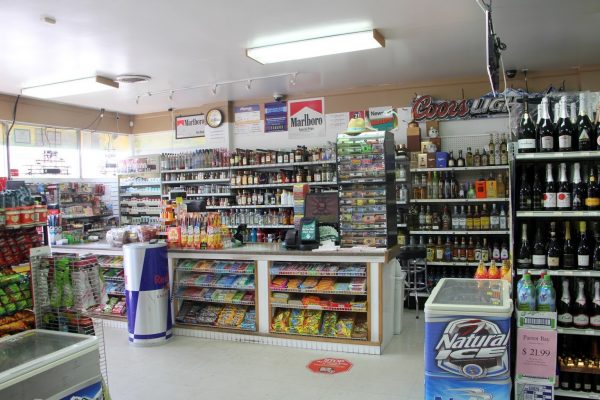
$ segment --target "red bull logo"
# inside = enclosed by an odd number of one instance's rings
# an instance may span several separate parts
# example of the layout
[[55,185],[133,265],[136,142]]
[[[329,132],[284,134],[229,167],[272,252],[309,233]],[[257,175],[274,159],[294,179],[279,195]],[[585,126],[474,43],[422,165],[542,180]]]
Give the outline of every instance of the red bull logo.
[[165,286],[163,285],[168,285],[169,281],[168,275],[160,275],[156,274],[154,277],[154,284],[156,285]]

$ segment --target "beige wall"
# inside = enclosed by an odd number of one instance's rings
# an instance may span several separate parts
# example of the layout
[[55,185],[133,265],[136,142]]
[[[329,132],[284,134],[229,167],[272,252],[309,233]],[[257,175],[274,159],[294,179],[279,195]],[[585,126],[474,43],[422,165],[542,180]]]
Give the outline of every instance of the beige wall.
[[[47,101],[21,97],[18,106],[16,120],[21,123],[53,126],[80,129],[88,127],[96,118],[99,115],[100,109],[92,109],[68,105]],[[16,96],[0,94],[0,120],[12,121],[13,117],[13,112]],[[117,132],[116,114],[112,112],[105,112],[103,119],[96,129],[100,131]],[[125,114],[119,114],[119,120],[118,129],[120,133],[133,133],[129,125],[132,116]]]

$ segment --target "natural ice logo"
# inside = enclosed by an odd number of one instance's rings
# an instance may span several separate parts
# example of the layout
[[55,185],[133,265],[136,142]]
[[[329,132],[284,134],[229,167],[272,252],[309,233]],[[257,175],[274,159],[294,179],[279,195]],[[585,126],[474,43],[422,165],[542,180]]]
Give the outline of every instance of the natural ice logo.
[[498,325],[490,321],[478,319],[461,319],[450,322],[446,327],[436,347],[437,354],[435,359],[439,368],[454,374],[469,378],[479,378],[497,376],[507,373],[509,369],[507,347],[509,339],[509,335],[502,332]]
[[[492,400],[493,396],[485,392],[485,390],[478,388],[465,388],[463,389],[449,389],[449,391],[456,392],[461,392],[457,395],[460,397],[451,397],[446,400]],[[445,400],[440,396],[436,396],[434,400]]]

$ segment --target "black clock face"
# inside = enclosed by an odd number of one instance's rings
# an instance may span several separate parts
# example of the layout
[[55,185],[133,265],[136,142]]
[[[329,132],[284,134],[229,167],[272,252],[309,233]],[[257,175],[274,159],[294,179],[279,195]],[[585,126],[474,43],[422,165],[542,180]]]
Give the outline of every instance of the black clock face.
[[211,109],[207,114],[207,124],[211,127],[215,128],[221,125],[223,121],[223,116],[220,110],[216,109]]

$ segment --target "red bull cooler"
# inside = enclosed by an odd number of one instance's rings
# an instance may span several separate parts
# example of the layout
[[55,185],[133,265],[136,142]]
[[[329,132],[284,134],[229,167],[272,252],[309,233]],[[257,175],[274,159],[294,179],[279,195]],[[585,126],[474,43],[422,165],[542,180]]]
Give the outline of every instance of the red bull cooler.
[[164,343],[172,337],[172,323],[169,284],[169,274],[167,256],[167,248],[165,244],[134,243],[123,246],[124,260],[125,288],[128,323],[129,342],[136,345],[155,345]]
[[446,278],[441,280],[435,288],[425,305],[425,391],[427,400],[470,399],[504,399],[511,389],[510,368],[510,329],[513,304],[510,298],[510,285],[505,280],[483,280]]

